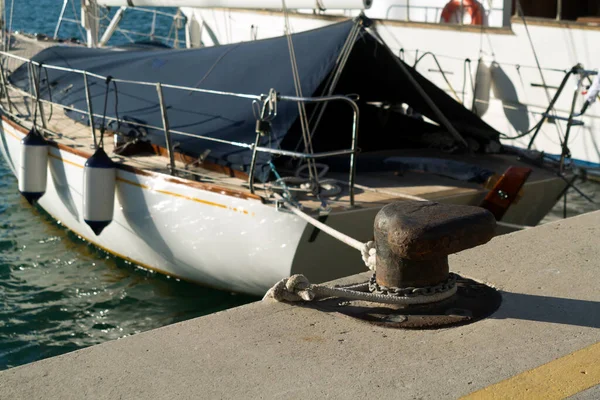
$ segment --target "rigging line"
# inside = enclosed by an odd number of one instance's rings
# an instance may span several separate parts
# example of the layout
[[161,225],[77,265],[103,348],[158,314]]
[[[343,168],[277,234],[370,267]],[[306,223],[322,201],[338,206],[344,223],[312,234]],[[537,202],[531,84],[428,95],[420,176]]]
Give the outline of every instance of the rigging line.
[[[337,64],[332,73],[325,87],[327,89],[323,93],[323,95],[328,96],[332,95],[337,85],[354,46],[361,31],[360,27],[362,24],[359,19],[353,27],[338,57]],[[328,103],[324,102],[317,105],[309,121],[309,128],[316,114],[317,117],[310,131],[310,135],[311,141],[314,136],[327,107]]]
[[91,14],[90,13],[89,17],[99,22],[101,22],[105,20],[110,20],[110,15],[109,17],[110,12],[111,11],[107,10],[107,7],[102,5],[98,5],[98,8],[104,10],[104,12],[105,12],[103,16],[99,16],[97,17]]
[[[175,21],[174,19],[173,22],[172,22],[168,33],[166,37],[166,43],[168,44],[169,41],[172,33],[173,33],[174,29],[176,30]],[[175,39],[173,39],[173,47],[175,47]]]
[[126,31],[122,30],[119,28],[117,28],[116,31],[120,33],[128,40],[132,43],[136,42],[135,41],[135,40],[131,38],[132,37],[128,35]]
[[431,98],[417,80],[411,73],[409,69],[410,67],[406,65],[397,57],[393,51],[383,40],[376,29],[373,29],[373,33],[376,39],[381,43],[382,47],[388,51],[394,61],[402,71],[405,76],[433,114],[437,117],[439,123],[444,126],[453,137],[458,142],[466,149],[469,149],[469,144],[462,136],[458,130],[454,127],[452,123]]
[[[289,21],[289,15],[285,0],[282,0],[282,3],[284,15],[285,29],[292,68],[293,78],[297,97],[303,97],[296,58],[294,48]],[[298,102],[302,134],[304,139],[306,152],[313,153],[312,141],[310,136],[307,116],[304,102]],[[310,179],[316,183],[318,189],[318,180],[316,168],[313,160],[308,159],[307,161]]]
[[[77,26],[80,34],[82,38],[82,41],[86,42],[86,34],[84,33],[80,23],[76,24]],[[78,14],[75,7],[73,0],[70,0],[73,12],[73,15],[75,19],[77,18]],[[83,14],[83,9],[82,7],[82,12],[80,16],[80,18],[82,21],[85,16]]]
[[[537,66],[528,65],[524,65],[506,62],[494,60],[495,63],[501,66],[509,66],[513,67],[520,66],[521,68],[534,69],[538,70]],[[445,54],[438,53],[435,55],[439,58],[443,58],[460,61],[464,61],[463,57],[454,56]],[[556,72],[564,74],[569,70],[555,68],[543,67],[542,68],[543,71],[552,72]],[[417,56],[419,53],[419,49],[394,48],[393,49],[401,50],[405,53],[414,52]]]
[[426,52],[420,56],[415,62],[413,68],[415,68],[416,70],[417,65],[425,56],[430,55],[434,60],[443,78],[451,91],[458,102],[461,102],[460,98],[449,81],[438,60],[436,56],[436,55],[431,52]]
[[14,0],[12,0],[11,3],[10,15],[9,20],[9,25],[8,29],[9,35],[6,45],[6,51],[10,51],[10,47],[11,43],[10,43],[12,36],[12,26],[13,18],[14,4]]
[[[335,66],[329,76],[322,92],[320,96],[331,95],[334,90],[344,65],[346,64],[347,58],[345,54],[350,43],[354,43],[356,39],[352,39],[355,29],[357,27],[356,23],[351,30],[337,58]],[[311,135],[311,140],[316,131],[326,107],[327,103],[318,103],[315,107],[308,122],[310,127],[312,124]],[[302,138],[300,138],[297,143],[294,151],[297,151],[302,143]],[[316,122],[313,123],[316,115],[317,117]]]
[[[322,95],[327,95],[327,93],[331,94],[337,84],[337,79],[339,79],[338,72],[344,67],[340,66],[347,60],[346,53],[351,42],[354,40],[353,37],[357,37],[357,35],[355,36],[356,25],[354,25],[349,34],[340,52],[336,61],[335,66],[329,76],[322,92]],[[309,124],[311,124],[317,114],[315,112],[310,116]],[[319,103],[314,109],[321,108],[327,103]],[[317,128],[314,126],[313,130]],[[318,121],[315,123],[318,124]]]
[[[203,82],[209,76],[220,61],[227,55],[232,51],[236,49],[241,45],[239,44],[232,46],[227,50],[221,54],[209,69],[204,75],[193,87],[198,89]],[[189,91],[188,95],[192,95],[195,91]]]
[[[479,58],[482,58],[483,54],[483,43],[484,29],[483,24],[482,22],[480,29],[480,39],[479,54]],[[492,51],[493,53],[493,50]]]
[[[544,87],[546,96],[549,103],[551,102],[551,98],[545,78],[539,60],[535,47],[533,43],[532,39],[525,17],[521,2],[520,0],[516,0],[517,7],[522,21],[530,44],[536,64],[538,70]],[[560,142],[563,143],[562,136],[562,129],[557,123],[556,125]],[[554,111],[555,110],[551,110],[554,116],[556,115]]]

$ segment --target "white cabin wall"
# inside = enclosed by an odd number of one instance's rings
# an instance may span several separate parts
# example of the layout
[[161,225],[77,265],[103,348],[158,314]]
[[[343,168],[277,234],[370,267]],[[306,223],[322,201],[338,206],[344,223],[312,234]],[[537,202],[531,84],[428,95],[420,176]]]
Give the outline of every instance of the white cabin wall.
[[[284,34],[283,24],[263,24],[262,21],[270,21],[274,20],[262,13],[249,13],[245,11],[203,8],[183,7],[181,9],[187,18],[206,22],[206,26],[201,25],[190,26],[189,35],[202,38],[210,44],[214,42],[211,38],[207,38],[203,30],[212,29],[219,43],[228,43],[267,38]],[[374,0],[372,6],[363,12],[370,18],[432,23],[440,22],[441,12],[449,0]],[[510,0],[480,0],[486,13],[486,25],[494,27],[501,27],[510,22],[510,10],[505,14],[505,3],[509,4]],[[292,30],[297,32],[313,28],[327,24],[319,24],[317,19],[307,24],[291,16],[293,21]],[[333,15],[340,15],[348,17],[358,16],[362,10],[355,9],[341,10],[332,10],[318,11],[318,14]],[[296,11],[305,14],[313,14],[316,10],[310,9],[300,9]],[[244,13],[251,15],[251,22],[248,22],[249,18],[244,17]],[[232,19],[234,15],[240,15],[241,18]],[[468,17],[465,17],[465,23],[468,23]],[[227,15],[226,19],[220,19]]]
[[[283,18],[264,13],[255,13],[243,11],[190,8],[180,8],[188,19],[193,18],[198,21],[201,32],[196,34],[200,37],[204,45],[223,44],[233,43],[281,36],[285,34]],[[331,21],[312,19],[291,15],[290,22],[292,32],[300,32],[329,25]],[[213,38],[217,39],[216,44]]]
[[[543,83],[523,24],[517,22],[512,25],[513,34],[464,32],[408,26],[393,26],[389,23],[386,28],[378,31],[395,51],[404,48],[405,59],[411,66],[418,55],[430,50],[436,55],[452,86],[462,98],[464,59],[472,59],[471,74],[475,73],[480,56],[487,66],[492,68],[492,79],[495,83],[490,89],[490,102],[482,118],[499,131],[511,136],[529,130],[539,119],[557,90],[553,88],[533,87]],[[540,63],[546,85],[555,87],[559,86],[567,70],[579,62],[589,69],[600,69],[600,54],[595,46],[600,40],[600,30],[564,28],[529,24],[529,29]],[[600,163],[600,107],[596,103],[581,119],[586,125],[573,127],[569,147],[574,157]],[[536,148],[554,154],[560,153],[559,134],[566,132],[566,123],[560,122],[556,124],[545,123],[536,142]],[[452,94],[432,58],[426,57],[417,65],[417,70],[449,94]],[[573,76],[555,106],[558,116],[568,117],[575,87],[578,79]],[[472,100],[468,79],[465,97],[465,107],[470,108]],[[529,136],[517,141],[505,143],[528,146]],[[583,96],[579,94],[576,109],[577,113],[582,105]]]
[[[386,19],[407,21],[433,23],[440,23],[442,11],[448,2],[448,0],[374,0],[372,7],[364,12],[368,17],[378,19]],[[485,10],[487,18],[487,25],[495,27],[501,27],[504,23],[504,6],[505,0],[478,0]],[[465,22],[469,19],[465,17]]]

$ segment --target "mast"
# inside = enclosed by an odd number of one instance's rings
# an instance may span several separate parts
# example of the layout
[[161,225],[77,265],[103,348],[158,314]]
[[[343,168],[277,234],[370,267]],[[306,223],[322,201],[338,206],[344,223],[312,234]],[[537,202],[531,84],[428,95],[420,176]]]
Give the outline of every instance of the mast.
[[83,27],[86,31],[86,41],[88,47],[98,47],[99,23],[99,8],[96,0],[82,0],[81,17],[81,23]]

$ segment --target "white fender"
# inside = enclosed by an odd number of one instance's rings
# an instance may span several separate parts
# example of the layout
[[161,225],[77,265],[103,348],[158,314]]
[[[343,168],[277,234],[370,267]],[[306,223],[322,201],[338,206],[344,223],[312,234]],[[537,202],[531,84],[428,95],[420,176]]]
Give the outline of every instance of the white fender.
[[483,60],[479,60],[476,73],[475,84],[475,88],[473,109],[474,113],[481,117],[486,113],[489,107],[490,95],[492,83],[492,74],[490,69]]
[[116,180],[116,170],[115,165],[102,148],[98,148],[92,157],[87,160],[84,168],[83,177],[83,219],[96,235],[100,235],[104,228],[109,225],[113,218]]
[[18,174],[18,188],[20,192],[27,200],[31,204],[37,201],[45,193],[47,181],[48,149],[47,142],[34,126],[29,132],[21,141],[21,153],[20,168]]

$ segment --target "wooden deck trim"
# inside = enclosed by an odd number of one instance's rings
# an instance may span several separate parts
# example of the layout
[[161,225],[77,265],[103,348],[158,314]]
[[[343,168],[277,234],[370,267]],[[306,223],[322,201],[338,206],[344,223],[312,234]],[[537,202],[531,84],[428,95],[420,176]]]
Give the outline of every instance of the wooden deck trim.
[[[556,19],[546,18],[529,17],[525,17],[526,23],[531,26],[540,26],[556,28],[571,29],[589,30],[600,31],[600,21],[591,20],[587,22],[584,18],[582,21],[575,21],[563,20],[557,21]],[[515,16],[511,18],[511,23],[518,24],[523,24],[522,18]]]
[[[246,181],[249,179],[249,175],[244,172],[232,169],[232,168],[207,161],[203,161],[201,164],[202,168],[210,171],[215,172],[221,173],[230,177],[234,177]],[[198,159],[199,158],[191,156],[187,154],[175,151],[174,154],[175,161],[179,161],[187,165],[199,162]],[[151,145],[154,150],[156,155],[164,157],[168,157],[168,150],[164,147],[153,144]]]
[[[216,185],[188,180],[184,178],[173,177],[169,177],[165,179],[172,183],[184,185],[189,187],[223,195],[249,200],[263,201],[262,197],[257,195],[237,190]],[[72,154],[85,158],[91,157],[91,153],[83,150],[74,148],[57,142],[53,140],[48,140],[49,145]],[[145,170],[125,164],[117,164],[117,168],[141,176],[156,176],[159,174],[154,172]],[[2,120],[23,134],[27,134],[28,130],[5,115],[2,115]]]
[[391,20],[383,19],[374,19],[375,22],[384,25],[398,27],[428,29],[450,31],[491,34],[498,35],[514,35],[514,33],[510,27],[484,27],[476,25],[464,25],[448,23],[432,23],[412,21]]

